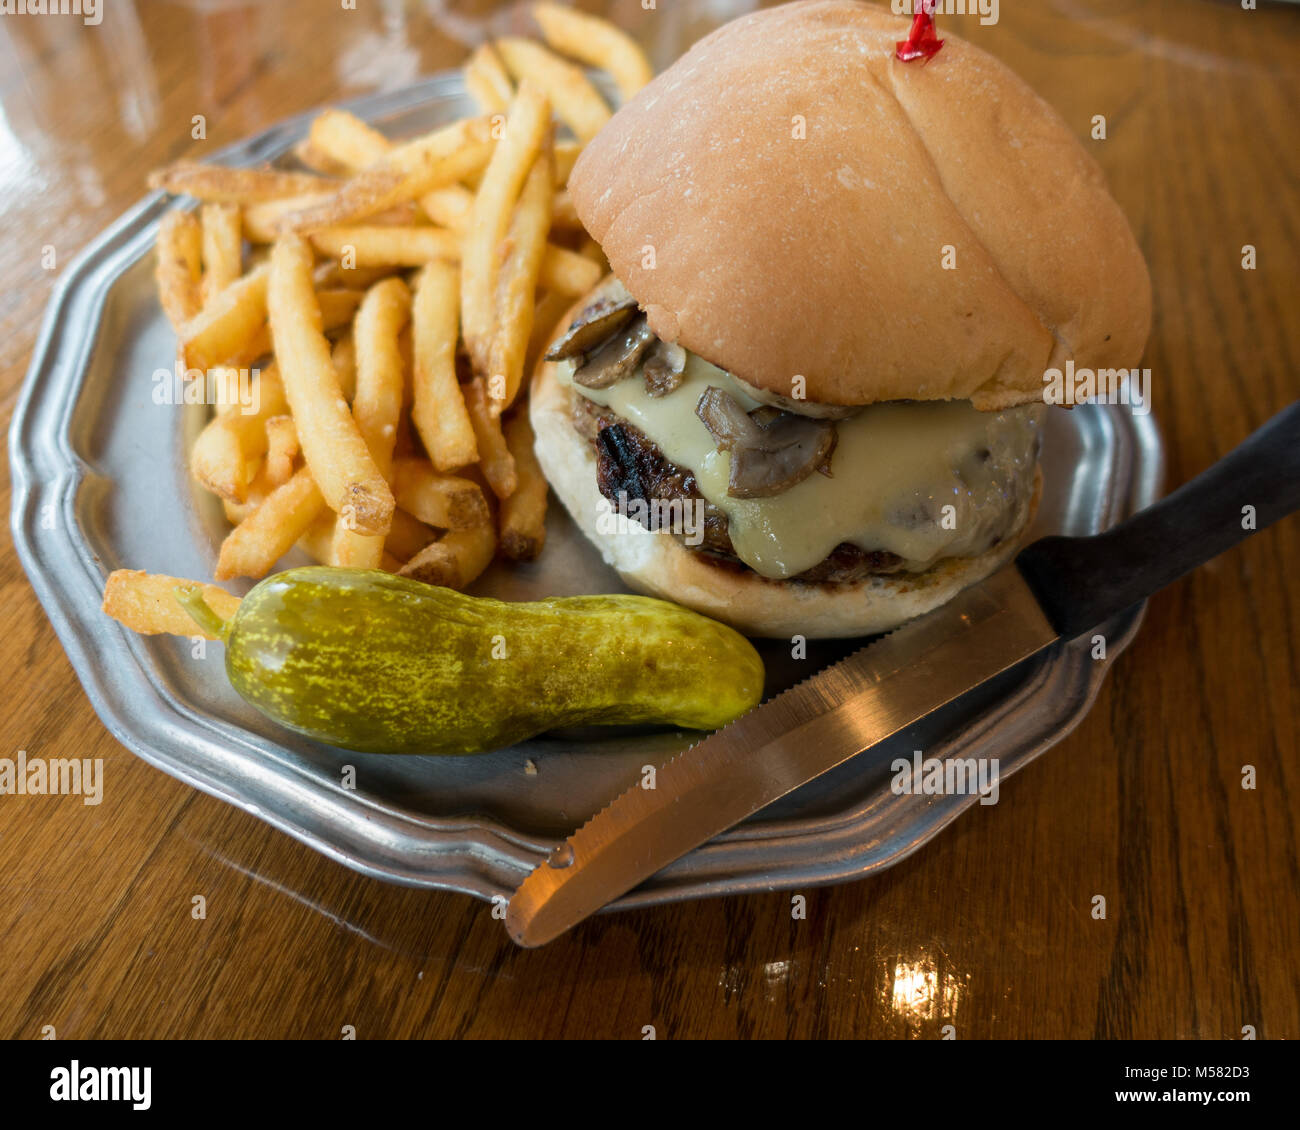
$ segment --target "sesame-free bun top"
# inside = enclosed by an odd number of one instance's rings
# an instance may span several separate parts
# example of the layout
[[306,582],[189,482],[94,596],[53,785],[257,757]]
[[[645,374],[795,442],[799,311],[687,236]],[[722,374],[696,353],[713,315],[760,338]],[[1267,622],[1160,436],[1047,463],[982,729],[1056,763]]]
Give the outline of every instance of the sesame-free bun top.
[[803,0],[738,18],[702,40],[619,110],[580,156],[569,182],[579,217],[604,250],[615,273],[647,312],[651,329],[760,388],[786,397],[801,391],[814,403],[852,405],[899,399],[971,399],[978,408],[992,409],[1041,400],[1048,367],[1127,368],[1138,364],[1149,331],[1151,300],[1148,270],[1125,217],[1107,189],[1101,171],[1057,113],[1002,63],[939,26],[944,46],[929,62],[900,63],[893,53],[910,20],[853,0]]

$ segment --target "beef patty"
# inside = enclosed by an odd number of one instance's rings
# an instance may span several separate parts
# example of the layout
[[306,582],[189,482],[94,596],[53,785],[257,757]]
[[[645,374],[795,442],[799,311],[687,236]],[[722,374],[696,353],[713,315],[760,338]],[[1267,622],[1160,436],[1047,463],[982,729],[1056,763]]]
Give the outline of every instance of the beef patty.
[[[685,546],[716,566],[738,571],[753,572],[736,555],[728,531],[728,516],[701,496],[693,473],[672,463],[639,429],[587,398],[575,393],[573,411],[574,427],[596,447],[598,487],[602,495],[617,505],[621,491],[628,500],[703,502],[704,521],[703,540],[698,546]],[[848,543],[840,543],[824,561],[788,580],[806,583],[847,583],[897,571],[903,560],[889,551],[869,551]],[[649,515],[642,515],[644,525]]]

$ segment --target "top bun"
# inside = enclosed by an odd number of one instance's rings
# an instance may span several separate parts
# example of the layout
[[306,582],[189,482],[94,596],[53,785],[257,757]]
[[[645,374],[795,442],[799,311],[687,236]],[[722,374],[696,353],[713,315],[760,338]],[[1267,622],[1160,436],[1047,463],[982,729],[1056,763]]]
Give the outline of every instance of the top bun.
[[804,0],[744,16],[708,35],[622,107],[583,152],[568,181],[579,217],[606,253],[612,269],[647,312],[651,329],[761,389],[789,397],[800,374],[808,401],[852,406],[895,399],[969,399],[983,410],[1043,400],[1044,370],[1066,362],[1092,368],[1137,366],[1150,328],[1150,281],[1141,252],[1098,167],[1054,110],[999,61],[942,29],[944,47],[928,62],[901,63],[893,54],[910,21],[853,0]]

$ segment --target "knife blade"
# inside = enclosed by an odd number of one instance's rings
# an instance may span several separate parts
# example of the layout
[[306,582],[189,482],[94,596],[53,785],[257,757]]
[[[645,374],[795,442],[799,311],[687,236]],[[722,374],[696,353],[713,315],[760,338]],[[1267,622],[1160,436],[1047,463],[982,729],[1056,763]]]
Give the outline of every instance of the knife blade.
[[596,814],[525,879],[507,907],[506,930],[519,945],[543,945],[702,843],[1056,642],[1094,627],[1248,536],[1300,507],[1300,405],[1299,401],[1283,411],[1218,463],[1153,506],[1099,536],[1042,538],[1021,552],[1014,564],[776,697],[678,755],[657,770],[653,789],[634,785]]
[[525,880],[507,908],[508,932],[521,946],[540,946],[694,848],[776,800],[1052,644],[1058,636],[1020,575],[1010,568],[961,593],[949,604],[900,628],[783,693],[671,759],[656,771],[654,790],[634,785],[584,825]]

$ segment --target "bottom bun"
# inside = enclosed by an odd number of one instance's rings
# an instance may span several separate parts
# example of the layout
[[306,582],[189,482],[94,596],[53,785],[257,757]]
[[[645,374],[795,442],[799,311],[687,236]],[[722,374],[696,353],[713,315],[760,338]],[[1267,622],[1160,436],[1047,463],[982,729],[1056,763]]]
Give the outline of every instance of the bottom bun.
[[541,363],[531,386],[529,415],[536,435],[536,454],[549,483],[581,530],[628,585],[639,592],[673,601],[724,622],[749,635],[767,637],[846,638],[886,632],[949,601],[963,589],[987,577],[1011,559],[1035,511],[1041,490],[1041,471],[1036,472],[1034,493],[1012,535],[977,557],[943,559],[925,572],[882,575],[848,583],[830,584],[770,580],[755,573],[717,566],[684,546],[670,533],[648,531],[631,519],[598,520],[611,509],[597,485],[597,463],[593,445],[576,430],[572,421],[572,393],[556,380],[554,364]]

